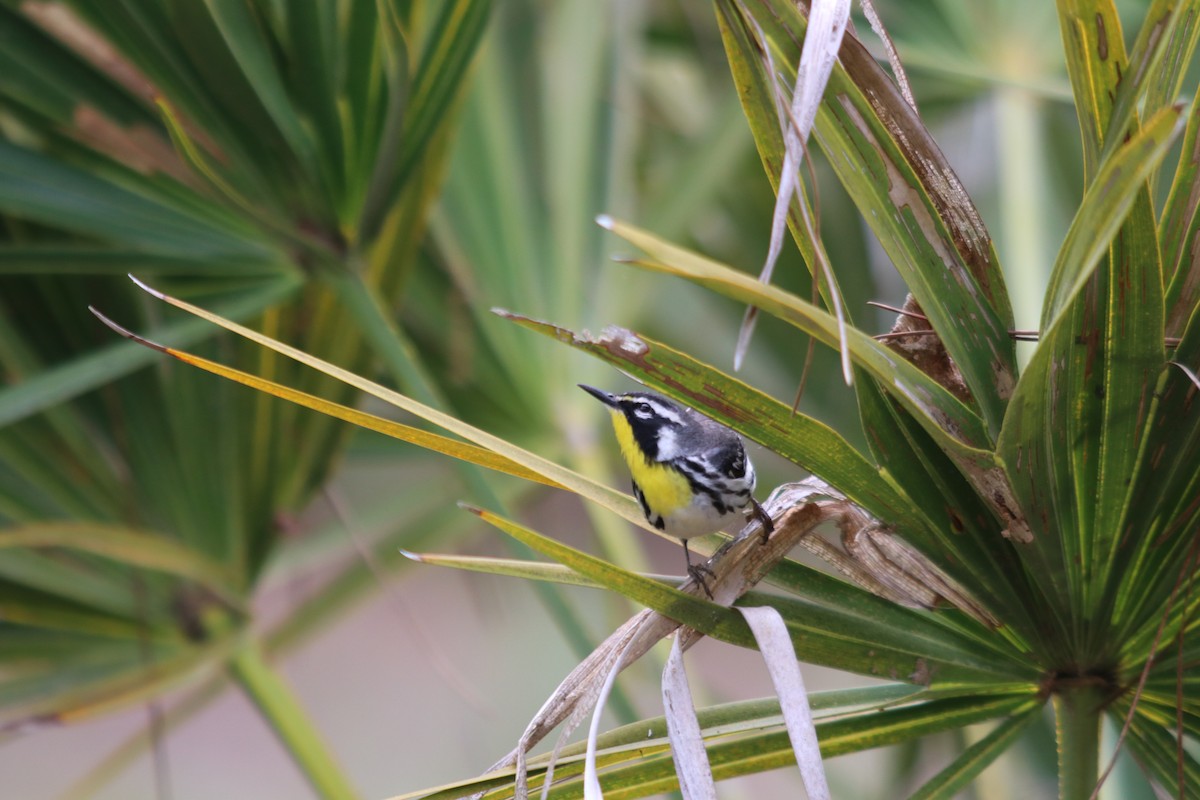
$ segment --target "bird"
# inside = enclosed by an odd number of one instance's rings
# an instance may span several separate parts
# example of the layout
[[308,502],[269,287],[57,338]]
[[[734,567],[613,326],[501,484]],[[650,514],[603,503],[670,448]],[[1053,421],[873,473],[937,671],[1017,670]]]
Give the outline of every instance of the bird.
[[608,407],[622,455],[632,475],[632,490],[649,524],[683,541],[688,574],[712,597],[703,575],[713,573],[705,566],[692,563],[687,539],[714,532],[747,513],[761,520],[764,543],[774,528],[771,517],[753,497],[757,476],[738,433],[686,406],[651,392],[612,393],[579,383],[579,387]]

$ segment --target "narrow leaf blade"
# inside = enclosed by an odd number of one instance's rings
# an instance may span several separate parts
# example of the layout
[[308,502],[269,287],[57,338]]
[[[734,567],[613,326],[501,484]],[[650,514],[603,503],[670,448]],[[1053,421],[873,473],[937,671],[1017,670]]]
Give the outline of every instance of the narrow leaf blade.
[[1156,168],[1181,129],[1181,112],[1177,107],[1168,107],[1161,110],[1145,123],[1143,127],[1101,164],[1095,179],[1089,187],[1069,229],[1052,271],[1041,318],[1043,335],[1052,329],[1091,276],[1145,185],[1145,181]]
[[[747,275],[665,242],[642,230],[605,217],[598,220],[602,225],[649,254],[652,260],[634,262],[638,266],[686,278],[787,321],[833,349],[839,346],[837,322],[831,315],[788,293],[771,286],[764,285]],[[944,388],[915,367],[855,328],[848,328],[846,332],[851,355],[855,362],[887,386],[894,394],[944,446],[967,457],[990,461],[990,456],[979,451],[990,446],[990,437],[981,419]]]

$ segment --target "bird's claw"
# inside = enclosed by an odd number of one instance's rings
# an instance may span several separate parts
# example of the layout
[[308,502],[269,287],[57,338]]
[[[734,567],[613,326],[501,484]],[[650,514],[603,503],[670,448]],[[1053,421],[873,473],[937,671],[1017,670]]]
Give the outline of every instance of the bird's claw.
[[761,525],[762,537],[762,543],[766,544],[770,536],[774,531],[774,524],[771,517],[762,506],[755,499],[751,498],[752,510],[752,517],[758,519]]
[[706,575],[715,579],[715,575],[711,569],[707,566],[702,564],[688,564],[688,575],[699,584],[711,601],[713,599],[713,595],[704,577]]

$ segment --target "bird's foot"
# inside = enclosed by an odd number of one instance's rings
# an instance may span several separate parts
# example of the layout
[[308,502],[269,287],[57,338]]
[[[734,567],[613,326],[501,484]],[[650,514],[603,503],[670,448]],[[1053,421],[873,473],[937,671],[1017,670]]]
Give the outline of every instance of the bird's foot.
[[774,524],[771,517],[762,506],[755,499],[751,498],[752,511],[751,512],[752,517],[758,519],[761,525],[762,537],[762,543],[767,543],[769,537],[774,531]]
[[715,575],[709,567],[703,564],[689,564],[687,570],[689,576],[699,584],[711,601],[713,599],[713,595],[705,579],[705,575],[715,579]]

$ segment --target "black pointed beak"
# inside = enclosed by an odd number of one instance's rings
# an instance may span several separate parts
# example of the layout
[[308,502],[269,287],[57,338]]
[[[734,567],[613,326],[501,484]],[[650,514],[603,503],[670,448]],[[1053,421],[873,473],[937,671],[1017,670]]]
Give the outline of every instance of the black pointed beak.
[[617,401],[615,396],[607,392],[582,384],[577,385],[606,405],[612,408],[617,407]]

